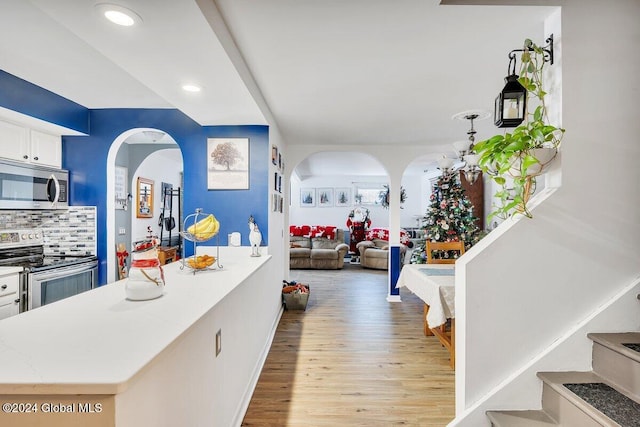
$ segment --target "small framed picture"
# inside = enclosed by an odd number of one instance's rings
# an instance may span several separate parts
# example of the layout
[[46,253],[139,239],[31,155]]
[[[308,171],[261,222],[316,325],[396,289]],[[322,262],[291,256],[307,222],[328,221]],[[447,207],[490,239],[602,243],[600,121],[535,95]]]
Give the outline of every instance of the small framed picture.
[[316,207],[316,193],[315,188],[302,188],[300,191],[300,207]]
[[351,206],[352,203],[351,188],[335,188],[335,207]]
[[318,206],[323,207],[330,207],[334,206],[334,195],[333,188],[318,188],[317,190]]

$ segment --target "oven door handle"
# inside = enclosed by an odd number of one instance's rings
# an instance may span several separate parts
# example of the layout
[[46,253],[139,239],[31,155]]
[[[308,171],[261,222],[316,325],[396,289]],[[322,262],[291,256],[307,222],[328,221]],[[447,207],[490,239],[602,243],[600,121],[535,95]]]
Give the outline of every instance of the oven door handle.
[[92,262],[79,265],[61,268],[57,268],[52,271],[35,272],[31,273],[32,277],[39,281],[52,280],[57,278],[64,277],[91,270],[97,267],[97,262]]

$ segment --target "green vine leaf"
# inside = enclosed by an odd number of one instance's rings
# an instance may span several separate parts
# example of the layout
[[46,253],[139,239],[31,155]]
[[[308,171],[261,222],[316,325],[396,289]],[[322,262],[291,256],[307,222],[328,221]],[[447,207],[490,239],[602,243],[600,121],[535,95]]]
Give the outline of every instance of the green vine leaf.
[[534,119],[535,121],[539,121],[542,120],[543,111],[542,106],[538,106],[535,111],[534,114]]

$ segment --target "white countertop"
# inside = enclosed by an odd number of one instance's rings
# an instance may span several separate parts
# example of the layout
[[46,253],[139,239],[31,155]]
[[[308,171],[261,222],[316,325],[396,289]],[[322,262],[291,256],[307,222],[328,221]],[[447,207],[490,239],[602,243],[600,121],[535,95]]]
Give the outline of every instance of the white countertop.
[[166,286],[162,298],[146,301],[129,301],[125,299],[124,280],[109,284],[70,298],[0,321],[0,394],[41,394],[45,393],[114,394],[124,390],[129,380],[237,286],[250,276],[270,258],[265,248],[261,257],[249,257],[250,248],[225,248],[220,248],[222,269],[194,273],[187,268],[180,270],[181,261],[164,266]]
[[6,267],[2,266],[4,267],[0,267],[0,276],[19,273],[23,271],[23,267]]

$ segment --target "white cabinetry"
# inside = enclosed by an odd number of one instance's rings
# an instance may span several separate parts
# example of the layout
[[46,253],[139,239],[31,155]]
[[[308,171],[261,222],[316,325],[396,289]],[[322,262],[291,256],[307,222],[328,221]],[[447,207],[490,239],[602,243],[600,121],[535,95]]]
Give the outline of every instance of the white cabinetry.
[[0,121],[0,157],[18,161],[61,168],[61,137],[29,129],[22,126],[7,122]]
[[27,161],[29,156],[23,157],[29,153],[29,129],[11,123],[0,121],[0,157],[2,157],[14,160]]
[[30,146],[31,162],[59,168],[61,167],[61,136],[53,135],[34,130],[30,130]]
[[0,275],[0,319],[2,319],[19,314],[19,307],[20,303],[19,292],[19,273],[11,273],[13,274]]

